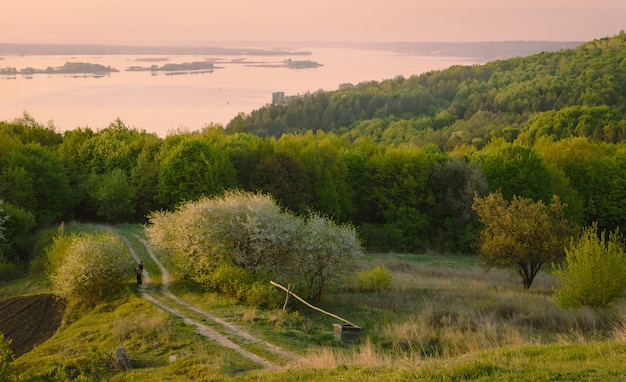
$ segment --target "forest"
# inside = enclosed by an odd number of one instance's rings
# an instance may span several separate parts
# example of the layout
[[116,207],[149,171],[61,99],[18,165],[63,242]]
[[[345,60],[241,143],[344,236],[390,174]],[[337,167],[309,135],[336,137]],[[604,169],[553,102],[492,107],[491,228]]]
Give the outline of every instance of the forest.
[[345,84],[338,91],[318,91],[234,117],[225,127],[209,124],[199,131],[176,130],[164,137],[128,126],[119,118],[100,130],[83,127],[61,133],[51,124],[42,124],[26,113],[21,118],[0,122],[0,215],[2,229],[0,253],[0,280],[27,266],[37,247],[39,231],[64,221],[145,223],[150,211],[171,211],[183,203],[221,194],[230,189],[271,194],[282,208],[303,216],[314,210],[338,223],[354,225],[366,249],[373,251],[421,252],[426,251],[473,253],[481,225],[472,207],[475,197],[499,191],[507,201],[519,196],[548,204],[556,194],[563,203],[566,216],[581,227],[596,223],[600,230],[625,229],[626,220],[626,35],[623,31],[617,35],[584,43],[573,49],[491,62],[483,65],[459,66],[405,78],[398,77],[380,82]]

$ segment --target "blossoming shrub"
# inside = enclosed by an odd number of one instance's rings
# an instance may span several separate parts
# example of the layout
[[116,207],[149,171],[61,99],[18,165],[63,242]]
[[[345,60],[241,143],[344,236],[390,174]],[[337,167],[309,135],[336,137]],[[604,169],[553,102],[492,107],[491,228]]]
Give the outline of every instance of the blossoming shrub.
[[115,234],[106,232],[94,234],[84,233],[61,237],[55,240],[48,252],[51,266],[50,280],[56,294],[66,299],[74,299],[89,304],[98,303],[114,292],[120,289],[133,275],[134,263],[128,249],[122,240]]
[[362,254],[362,249],[355,228],[349,225],[337,225],[330,219],[320,214],[311,212],[301,227],[297,238],[294,242],[294,265],[289,274],[297,277],[290,280],[292,284],[299,288],[302,295],[315,300],[319,299],[325,291],[338,286],[353,269],[351,263],[355,257]]
[[[330,220],[316,213],[304,218],[282,210],[270,195],[237,191],[228,191],[221,197],[205,198],[182,205],[176,212],[155,212],[150,215],[147,233],[151,246],[164,254],[179,275],[203,284],[215,290],[223,289],[214,282],[226,272],[234,272],[223,265],[242,268],[254,276],[254,281],[267,282],[271,280],[291,284],[310,298],[318,298],[323,291],[337,282],[345,269],[344,265],[362,251],[355,230],[350,226],[337,226]],[[237,277],[247,289],[253,285],[250,279]],[[254,293],[256,300],[264,300],[259,298],[261,289],[257,286]],[[236,287],[238,298],[248,293]]]

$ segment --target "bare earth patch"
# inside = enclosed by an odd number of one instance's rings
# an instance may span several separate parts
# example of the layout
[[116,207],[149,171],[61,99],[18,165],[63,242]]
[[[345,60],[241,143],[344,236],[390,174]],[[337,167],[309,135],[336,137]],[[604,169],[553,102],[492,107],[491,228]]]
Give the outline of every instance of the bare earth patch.
[[0,330],[4,335],[6,340],[11,340],[9,347],[16,357],[18,357],[32,350],[35,346],[44,342],[51,337],[57,330],[61,324],[65,308],[65,303],[56,299],[52,294],[42,294],[38,295],[24,296],[0,300]]

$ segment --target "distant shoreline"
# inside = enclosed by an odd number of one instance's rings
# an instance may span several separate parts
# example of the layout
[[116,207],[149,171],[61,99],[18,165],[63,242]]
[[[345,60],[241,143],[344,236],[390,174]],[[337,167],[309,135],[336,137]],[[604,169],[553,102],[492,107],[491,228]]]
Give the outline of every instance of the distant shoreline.
[[125,45],[102,45],[80,44],[30,44],[0,43],[0,55],[171,55],[259,55],[263,56],[272,55],[311,55],[311,51],[306,51],[283,49],[239,48],[230,48],[207,46],[198,46],[194,47],[186,46],[161,46]]
[[[475,42],[408,42],[283,42],[249,43],[247,47],[240,43],[219,43],[232,46],[230,47],[203,45],[190,46],[180,45],[109,45],[83,44],[36,44],[0,43],[0,55],[158,55],[213,55],[236,56],[308,56],[314,54],[310,51],[299,47],[317,47],[372,50],[393,52],[397,54],[420,56],[449,57],[453,56],[475,58],[484,61],[522,56],[549,51],[556,51],[566,49],[573,49],[584,41],[497,41]],[[280,48],[268,48],[268,46],[277,46]]]

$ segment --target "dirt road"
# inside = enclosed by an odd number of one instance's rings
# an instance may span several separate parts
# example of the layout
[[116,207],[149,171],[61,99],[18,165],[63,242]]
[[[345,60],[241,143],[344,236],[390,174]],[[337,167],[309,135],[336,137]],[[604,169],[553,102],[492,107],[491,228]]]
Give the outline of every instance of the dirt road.
[[[180,318],[187,324],[195,326],[198,333],[216,342],[222,346],[233,350],[242,356],[267,368],[274,369],[281,367],[258,354],[250,352],[231,340],[220,332],[226,332],[232,338],[238,338],[244,343],[252,343],[280,357],[290,360],[298,360],[299,358],[296,354],[286,351],[274,345],[259,339],[237,326],[211,314],[201,308],[185,302],[170,292],[169,287],[171,276],[169,272],[156,257],[145,240],[135,235],[145,248],[154,263],[158,266],[162,276],[161,278],[160,293],[155,293],[153,288],[147,288],[150,284],[150,276],[148,271],[144,270],[143,283],[140,288],[141,297]],[[131,241],[118,232],[117,233],[125,242],[136,262],[140,260]],[[211,322],[212,326],[218,326],[220,331],[214,329],[191,317],[183,312],[185,310],[192,311],[204,321]]]

